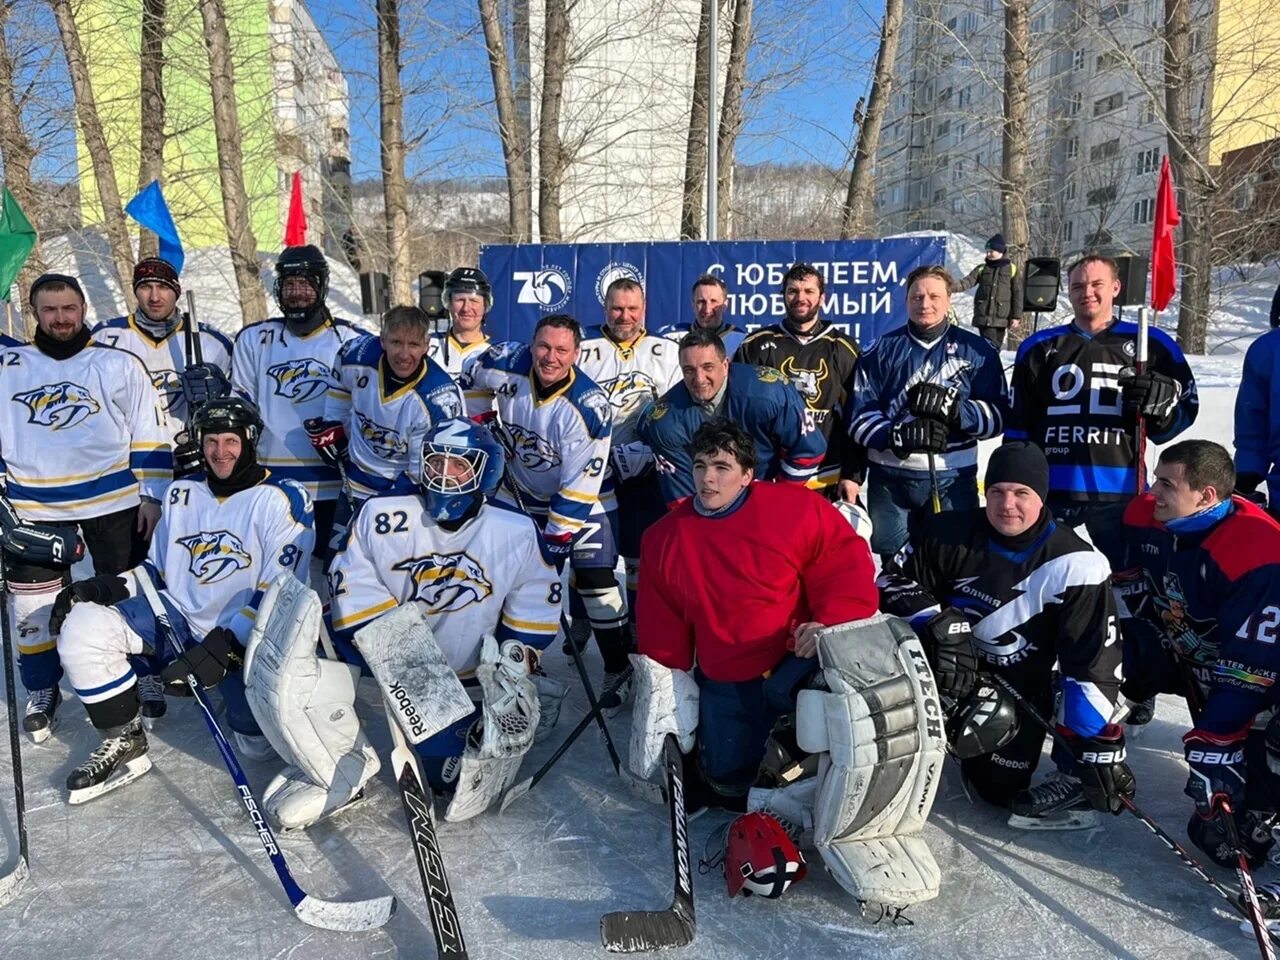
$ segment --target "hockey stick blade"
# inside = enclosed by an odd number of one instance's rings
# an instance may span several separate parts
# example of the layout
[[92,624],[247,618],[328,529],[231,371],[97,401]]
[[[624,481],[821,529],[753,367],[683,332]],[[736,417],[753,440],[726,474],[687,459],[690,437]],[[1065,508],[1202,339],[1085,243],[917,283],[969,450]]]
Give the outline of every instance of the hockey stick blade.
[[0,906],[7,905],[17,894],[21,890],[29,876],[29,868],[25,856],[20,856],[16,867],[7,875],[0,880]]
[[347,902],[327,901],[305,894],[294,908],[295,915],[303,922],[315,928],[346,932],[357,932],[375,929],[384,926],[395,912],[396,902],[394,896],[385,896],[362,901]]

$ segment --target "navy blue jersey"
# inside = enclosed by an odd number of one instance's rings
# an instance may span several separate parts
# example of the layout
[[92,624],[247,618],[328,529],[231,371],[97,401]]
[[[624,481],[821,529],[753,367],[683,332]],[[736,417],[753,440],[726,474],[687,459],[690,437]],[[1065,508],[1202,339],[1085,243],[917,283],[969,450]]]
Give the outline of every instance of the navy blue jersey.
[[1234,433],[1235,465],[1238,474],[1252,473],[1263,477],[1267,482],[1269,502],[1280,509],[1280,332],[1273,330],[1256,339],[1247,350],[1235,405],[1235,428]]

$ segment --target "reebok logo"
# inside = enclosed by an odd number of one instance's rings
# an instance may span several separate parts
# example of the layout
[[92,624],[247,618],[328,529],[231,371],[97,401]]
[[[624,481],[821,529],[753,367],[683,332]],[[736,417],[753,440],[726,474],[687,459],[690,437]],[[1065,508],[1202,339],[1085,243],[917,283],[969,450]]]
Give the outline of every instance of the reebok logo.
[[398,681],[391,684],[389,691],[394,699],[397,710],[408,728],[408,732],[413,738],[424,734],[426,729],[424,721],[403,686]]

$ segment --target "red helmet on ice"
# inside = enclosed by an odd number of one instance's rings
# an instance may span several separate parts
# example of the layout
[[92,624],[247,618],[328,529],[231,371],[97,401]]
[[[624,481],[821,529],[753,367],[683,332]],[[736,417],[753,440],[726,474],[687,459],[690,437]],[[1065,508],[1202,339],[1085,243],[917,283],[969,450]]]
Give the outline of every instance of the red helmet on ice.
[[737,817],[729,826],[724,864],[728,893],[731,898],[741,891],[746,895],[754,894],[768,898],[779,898],[791,884],[803,879],[807,871],[805,860],[778,820],[766,813],[754,812]]

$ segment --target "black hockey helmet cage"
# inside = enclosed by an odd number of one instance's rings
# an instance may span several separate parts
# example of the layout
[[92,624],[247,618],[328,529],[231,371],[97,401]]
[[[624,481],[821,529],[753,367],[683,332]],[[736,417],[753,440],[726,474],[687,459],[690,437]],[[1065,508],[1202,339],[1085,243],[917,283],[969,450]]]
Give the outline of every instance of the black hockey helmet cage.
[[486,313],[493,307],[492,286],[484,273],[476,267],[458,267],[450,273],[444,284],[442,295],[443,303],[447,308],[453,294],[476,294],[484,299]]
[[264,425],[256,405],[244,397],[233,394],[206,402],[198,407],[192,417],[191,430],[196,442],[202,445],[205,435],[230,432],[240,435],[245,442],[255,450]]
[[[328,293],[330,271],[327,260],[321,250],[312,244],[286,247],[278,257],[275,266],[276,278],[273,294],[285,318],[289,320],[308,321],[323,305]],[[301,277],[309,281],[317,293],[316,303],[312,308],[290,310],[282,299],[284,281],[291,277]]]
[[953,755],[962,760],[990,754],[1008,744],[1017,734],[1019,727],[1016,705],[1010,695],[998,686],[980,681],[969,695],[955,706],[946,722],[946,731]]

